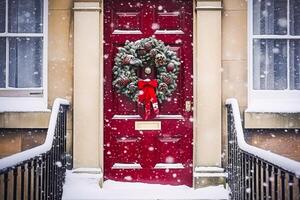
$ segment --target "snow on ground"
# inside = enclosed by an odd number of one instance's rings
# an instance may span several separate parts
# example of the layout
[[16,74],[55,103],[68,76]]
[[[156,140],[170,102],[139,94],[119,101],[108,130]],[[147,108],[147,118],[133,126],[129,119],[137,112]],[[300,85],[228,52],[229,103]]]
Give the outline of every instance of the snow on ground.
[[204,188],[196,189],[190,188],[186,186],[175,186],[154,184],[134,183],[119,182],[108,180],[104,182],[103,188],[100,188],[99,185],[100,174],[74,173],[71,171],[67,171],[66,177],[66,181],[64,185],[63,191],[63,200],[85,200],[94,199],[105,200],[118,199],[137,200],[171,199],[181,200],[199,199],[197,200],[206,199],[228,199],[228,191],[224,189],[223,185],[217,186],[212,186]]

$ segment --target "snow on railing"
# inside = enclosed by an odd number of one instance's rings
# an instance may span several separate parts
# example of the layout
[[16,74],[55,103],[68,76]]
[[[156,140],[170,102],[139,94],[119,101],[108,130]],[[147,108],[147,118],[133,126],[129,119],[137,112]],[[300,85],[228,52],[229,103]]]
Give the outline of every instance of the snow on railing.
[[264,150],[251,145],[247,144],[244,137],[244,133],[241,120],[239,108],[237,100],[233,98],[231,98],[226,100],[226,105],[230,105],[232,106],[233,118],[237,136],[237,142],[240,149],[260,158],[281,168],[286,170],[286,171],[294,173],[296,176],[300,176],[300,162],[295,161],[290,159],[271,152],[269,151]]
[[28,160],[35,157],[47,152],[48,151],[52,148],[52,146],[54,138],[56,124],[59,111],[61,105],[69,105],[69,101],[60,98],[56,98],[54,102],[50,119],[46,138],[44,143],[43,144],[33,148],[20,152],[4,158],[0,159],[0,170],[10,167],[14,166],[26,160]]

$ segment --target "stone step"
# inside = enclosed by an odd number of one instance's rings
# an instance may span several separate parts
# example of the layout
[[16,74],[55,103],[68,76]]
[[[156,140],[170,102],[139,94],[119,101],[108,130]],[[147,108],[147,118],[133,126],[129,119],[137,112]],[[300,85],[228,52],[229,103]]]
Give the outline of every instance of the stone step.
[[194,184],[195,188],[200,188],[209,186],[224,185],[225,188],[226,184],[227,173],[225,173],[223,168],[217,167],[208,167],[198,166],[197,168],[196,166],[193,174],[194,180]]

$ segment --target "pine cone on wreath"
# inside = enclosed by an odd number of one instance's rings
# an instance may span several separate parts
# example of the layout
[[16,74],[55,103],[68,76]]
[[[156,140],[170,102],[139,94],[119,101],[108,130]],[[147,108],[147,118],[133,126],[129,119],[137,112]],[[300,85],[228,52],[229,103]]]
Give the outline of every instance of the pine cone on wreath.
[[150,57],[152,57],[152,58],[156,56],[157,54],[157,50],[155,49],[151,49],[149,53]]
[[165,83],[160,83],[158,87],[159,91],[166,91],[168,88],[167,84]]
[[126,65],[130,64],[130,62],[132,58],[130,55],[127,55],[123,58],[122,63],[122,64]]
[[171,84],[172,80],[168,75],[164,74],[163,73],[162,78],[163,82],[167,84],[167,85]]
[[166,57],[162,54],[157,54],[155,57],[155,63],[159,66],[164,65],[166,60]]
[[127,78],[123,78],[118,81],[118,84],[123,87],[129,84],[130,80],[126,77]]
[[146,42],[144,46],[145,50],[148,51],[152,48],[152,43],[150,42]]
[[146,54],[146,50],[143,48],[141,48],[137,50],[137,54],[140,56],[144,56]]

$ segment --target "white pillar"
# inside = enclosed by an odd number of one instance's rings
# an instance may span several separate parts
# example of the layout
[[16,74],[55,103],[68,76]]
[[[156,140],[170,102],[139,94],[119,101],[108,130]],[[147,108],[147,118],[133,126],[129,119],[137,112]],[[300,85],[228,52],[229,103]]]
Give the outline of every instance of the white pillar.
[[74,167],[100,167],[101,160],[100,155],[101,145],[102,141],[100,141],[102,138],[100,134],[101,115],[100,96],[101,92],[100,79],[100,17],[100,2],[89,2],[85,1],[81,2],[76,2],[74,2],[74,84],[74,148]]
[[196,7],[196,55],[195,78],[196,76],[195,85],[195,112],[195,123],[196,128],[195,141],[196,146],[195,149],[195,166],[221,166],[221,140],[222,136],[221,129],[221,9],[222,9],[220,0],[210,1],[197,0]]

